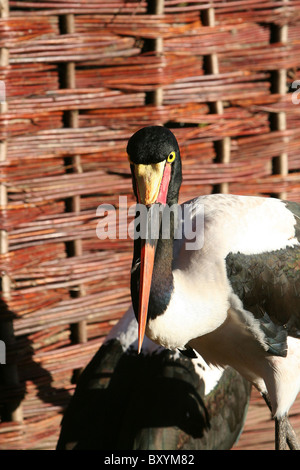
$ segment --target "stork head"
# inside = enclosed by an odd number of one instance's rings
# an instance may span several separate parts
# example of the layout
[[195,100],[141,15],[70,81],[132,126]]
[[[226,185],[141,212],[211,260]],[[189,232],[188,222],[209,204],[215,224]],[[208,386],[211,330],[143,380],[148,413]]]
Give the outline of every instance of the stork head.
[[138,131],[128,140],[127,151],[131,165],[133,180],[133,186],[138,202],[149,206],[155,203],[172,204],[177,202],[180,187],[182,179],[180,154],[177,141],[173,133],[167,128],[160,126],[152,126],[143,128]]
[[[127,148],[132,173],[133,187],[138,203],[145,205],[148,211],[148,221],[151,225],[151,208],[154,204],[171,205],[178,202],[178,197],[182,179],[181,161],[179,148],[176,138],[170,130],[161,126],[152,126],[139,129],[129,140]],[[140,247],[140,260],[139,293],[138,312],[135,312],[139,323],[138,350],[140,352],[146,328],[149,301],[157,240],[152,240],[149,235],[145,240],[141,240]]]

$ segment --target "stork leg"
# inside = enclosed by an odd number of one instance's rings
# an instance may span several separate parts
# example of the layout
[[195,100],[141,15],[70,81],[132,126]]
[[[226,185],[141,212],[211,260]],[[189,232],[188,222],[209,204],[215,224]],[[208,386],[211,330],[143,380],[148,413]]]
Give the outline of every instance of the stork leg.
[[275,450],[286,450],[287,440],[287,418],[288,417],[284,416],[280,418],[275,418]]
[[[300,450],[300,444],[296,434],[286,414],[281,419],[275,418],[275,446],[276,450],[286,450],[286,445],[292,450]],[[271,402],[267,394],[262,394],[263,397],[267,405],[271,412],[272,412]]]
[[286,425],[287,439],[287,443],[290,449],[293,450],[300,450],[300,443],[298,438],[287,416],[286,419]]

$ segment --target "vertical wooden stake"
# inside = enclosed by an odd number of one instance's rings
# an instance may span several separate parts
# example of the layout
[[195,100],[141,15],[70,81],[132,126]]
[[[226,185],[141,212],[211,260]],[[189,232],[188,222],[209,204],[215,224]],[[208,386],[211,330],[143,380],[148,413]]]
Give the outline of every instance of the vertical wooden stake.
[[[70,89],[76,88],[76,69],[74,61],[65,64],[63,71],[62,82],[62,87]],[[71,325],[71,332],[73,343],[83,343],[87,341],[87,329],[86,320]],[[66,14],[61,19],[61,34],[75,34],[75,23],[73,14]],[[74,173],[82,173],[81,159],[79,155],[75,155],[65,160],[67,168],[67,172]],[[72,128],[79,128],[79,114],[78,110],[70,110],[65,113],[64,119],[65,123],[65,127]],[[66,243],[68,256],[82,256],[82,240],[78,239]],[[80,195],[76,195],[66,201],[67,210],[71,212],[80,212],[81,200]],[[70,292],[73,297],[80,297],[85,295],[85,289],[83,285],[80,285]]]
[[[153,92],[147,93],[147,97],[146,99],[148,104],[152,104],[156,106],[161,106],[163,103],[163,87],[159,87]],[[162,15],[164,12],[164,0],[148,0],[148,14]],[[148,41],[149,45],[151,42],[150,50],[156,53],[156,55],[162,55],[164,49],[163,38],[159,37],[152,41]]]
[[[287,69],[279,69],[273,73],[273,92],[284,96],[287,92]],[[288,154],[284,150],[281,154],[273,159],[273,170],[274,174],[278,174],[283,176],[287,176],[289,171],[288,164]],[[272,130],[277,131],[284,131],[287,129],[286,118],[286,113],[281,111],[270,116]],[[273,42],[279,42],[286,45],[288,41],[288,25],[277,26],[276,24],[273,31]],[[287,195],[286,191],[276,193],[276,196],[282,199],[286,199]],[[283,141],[287,143],[288,139],[284,137]],[[289,0],[285,0],[286,3]]]
[[[216,143],[216,163],[230,163],[231,141],[230,137],[225,137]],[[219,64],[218,57],[216,53],[212,53],[206,57],[206,73],[215,75],[219,74]],[[215,15],[214,8],[210,7],[202,12],[202,21],[205,26],[215,26]],[[223,103],[222,100],[218,100],[210,104],[211,112],[221,115],[224,113]],[[215,186],[215,192],[228,193],[229,191],[229,184],[225,182]]]
[[[163,89],[164,88],[160,87],[155,91],[154,96],[154,104],[157,106],[161,106],[163,102]],[[164,49],[163,39],[164,38],[160,37],[156,39],[155,40],[155,45],[154,49],[157,55],[158,54],[162,54]],[[164,14],[164,0],[156,0],[155,3],[155,14],[160,15]]]

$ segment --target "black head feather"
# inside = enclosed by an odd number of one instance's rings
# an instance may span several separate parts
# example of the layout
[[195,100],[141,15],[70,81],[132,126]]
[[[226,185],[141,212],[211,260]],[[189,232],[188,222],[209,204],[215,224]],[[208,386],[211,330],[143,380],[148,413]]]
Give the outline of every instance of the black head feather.
[[149,164],[161,162],[167,158],[170,152],[174,151],[179,155],[179,150],[177,141],[173,133],[167,128],[160,126],[149,126],[141,129],[131,136],[128,142],[127,148],[127,152],[132,162],[136,164]]
[[180,153],[179,147],[176,139],[173,133],[168,128],[161,126],[150,126],[141,129],[131,136],[128,142],[127,148],[127,152],[132,163],[137,164],[145,164],[143,165],[158,163],[167,159],[170,153],[174,151],[177,156],[172,164],[171,178],[167,200],[168,204],[172,204],[178,202],[178,195],[182,180],[182,173]]

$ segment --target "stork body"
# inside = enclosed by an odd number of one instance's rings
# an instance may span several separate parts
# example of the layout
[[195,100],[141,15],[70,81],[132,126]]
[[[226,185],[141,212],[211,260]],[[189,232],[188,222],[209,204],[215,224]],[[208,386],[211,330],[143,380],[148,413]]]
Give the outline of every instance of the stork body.
[[230,449],[238,439],[243,427],[249,401],[250,391],[249,383],[231,368],[221,369],[210,367],[199,357],[192,359],[184,356],[177,352],[166,350],[146,338],[141,356],[137,354],[137,325],[132,306],[110,333],[102,346],[82,373],[74,395],[64,415],[57,449],[62,450],[189,450]]
[[[172,236],[164,240],[161,233],[158,240],[135,241],[132,277],[132,297],[135,310],[140,326],[140,341],[144,330],[149,338],[169,349],[193,348],[210,364],[223,367],[229,364],[254,384],[271,405],[272,411],[278,425],[288,427],[286,416],[300,389],[300,205],[269,198],[215,194],[200,197],[188,202],[192,220],[200,210],[204,213],[203,225],[197,227],[197,234],[203,242],[200,248],[195,250],[187,250],[188,239],[175,240]],[[129,141],[128,149],[133,175],[133,186],[139,202],[144,202],[148,207],[158,201],[165,206],[177,203],[181,177],[181,168],[179,148],[173,134],[165,128],[153,126],[137,132]],[[158,196],[153,198],[154,190],[141,190],[141,186],[149,184],[152,176],[140,177],[139,165],[148,166],[149,173],[164,159],[165,165],[160,181],[155,177],[159,185]],[[170,173],[168,189],[164,190],[162,184],[167,167]],[[151,276],[146,275],[152,260]],[[173,225],[184,223],[173,218]],[[148,248],[156,244],[153,254]],[[284,447],[285,443],[281,440],[277,447]],[[175,158],[169,163],[171,154],[175,153]]]
[[[300,334],[300,317],[293,318],[293,310],[297,313],[297,304],[300,310],[300,246],[295,234],[295,215],[279,200],[226,195],[213,195],[198,198],[191,202],[195,207],[204,205],[204,246],[198,251],[186,251],[184,241],[171,265],[173,281],[172,294],[163,314],[149,318],[146,333],[154,341],[170,349],[183,349],[188,345],[195,349],[209,363],[222,366],[231,365],[257,386],[262,393],[269,393],[274,415],[280,417],[290,408],[300,388],[300,341],[287,333]],[[269,332],[266,327],[266,322],[273,326]],[[280,376],[275,383],[275,370]],[[167,262],[164,271],[167,275]]]

